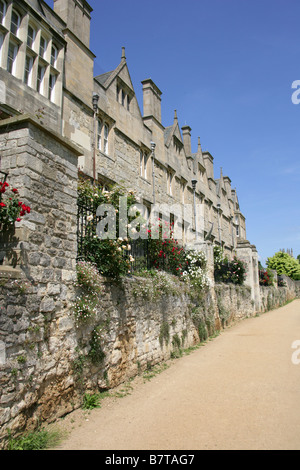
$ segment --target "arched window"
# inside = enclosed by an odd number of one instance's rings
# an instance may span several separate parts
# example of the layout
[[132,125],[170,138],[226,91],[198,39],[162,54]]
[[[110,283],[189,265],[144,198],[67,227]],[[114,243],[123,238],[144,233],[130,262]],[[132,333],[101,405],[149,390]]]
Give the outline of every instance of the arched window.
[[21,21],[21,18],[19,14],[16,10],[12,10],[11,23],[11,27],[10,29],[12,33],[16,36],[18,36],[18,33]]

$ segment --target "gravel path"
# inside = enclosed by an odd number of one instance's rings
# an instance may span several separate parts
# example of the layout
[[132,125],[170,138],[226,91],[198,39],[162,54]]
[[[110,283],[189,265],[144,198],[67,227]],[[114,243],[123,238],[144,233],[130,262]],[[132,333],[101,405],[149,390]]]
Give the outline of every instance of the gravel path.
[[300,450],[300,364],[293,363],[292,355],[300,360],[300,346],[293,350],[292,343],[300,338],[300,300],[296,300],[284,307],[241,322],[222,332],[219,336],[188,355],[170,362],[169,367],[146,383],[140,376],[130,383],[129,394],[122,398],[105,398],[101,407],[88,413],[78,410],[67,417],[61,422],[62,427],[70,431],[68,436],[57,449],[64,450],[200,450],[242,449],[279,450],[289,449]]

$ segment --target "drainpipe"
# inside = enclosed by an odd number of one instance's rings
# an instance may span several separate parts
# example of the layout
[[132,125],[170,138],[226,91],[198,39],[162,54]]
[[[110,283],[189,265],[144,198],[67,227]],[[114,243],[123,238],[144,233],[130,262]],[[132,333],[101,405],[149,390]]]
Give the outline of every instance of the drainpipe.
[[222,246],[221,239],[221,234],[220,219],[220,215],[221,207],[220,203],[217,204],[218,212],[218,224],[219,240],[220,246]]
[[98,96],[95,92],[93,95],[93,100],[94,122],[94,127],[93,146],[93,175],[94,183],[95,185],[96,177],[96,145],[97,125],[97,114],[98,108],[99,94]]
[[196,194],[195,196],[197,180],[195,179],[193,179],[192,182],[193,193],[194,207],[194,218],[195,226],[196,242],[198,238],[197,227],[197,222],[196,205]]
[[154,153],[156,145],[154,142],[151,142],[151,146],[152,156],[152,171],[153,189],[153,205],[155,205],[155,180],[154,163],[155,153]]

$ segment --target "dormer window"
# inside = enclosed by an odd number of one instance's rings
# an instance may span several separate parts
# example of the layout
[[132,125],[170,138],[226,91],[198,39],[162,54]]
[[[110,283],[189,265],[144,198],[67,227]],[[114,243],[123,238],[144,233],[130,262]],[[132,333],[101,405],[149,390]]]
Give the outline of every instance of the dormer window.
[[16,10],[12,10],[11,23],[11,28],[10,28],[12,33],[16,36],[18,36],[19,27],[20,27],[21,18],[19,14]]
[[0,0],[0,24],[4,24],[4,20],[6,13],[6,8],[7,10],[6,4],[7,3],[3,1],[5,0]]

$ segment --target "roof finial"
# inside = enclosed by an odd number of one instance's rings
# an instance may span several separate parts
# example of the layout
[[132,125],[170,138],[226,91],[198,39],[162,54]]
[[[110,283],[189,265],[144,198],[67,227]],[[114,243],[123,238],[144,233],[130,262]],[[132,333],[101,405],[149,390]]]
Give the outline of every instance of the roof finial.
[[125,52],[125,48],[123,45],[122,50],[122,57],[121,58],[126,60]]
[[200,137],[198,137],[198,152],[201,153],[202,153],[201,142],[200,141]]
[[175,110],[174,113],[174,120],[175,120],[179,119],[177,117],[177,110]]

